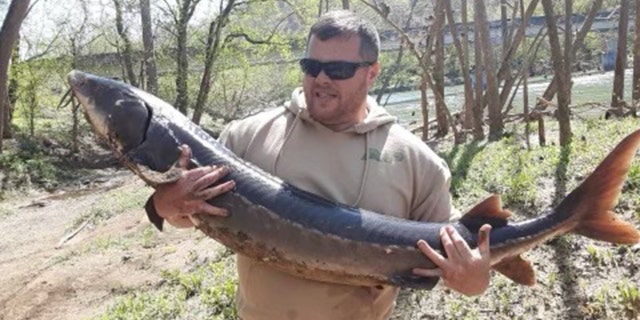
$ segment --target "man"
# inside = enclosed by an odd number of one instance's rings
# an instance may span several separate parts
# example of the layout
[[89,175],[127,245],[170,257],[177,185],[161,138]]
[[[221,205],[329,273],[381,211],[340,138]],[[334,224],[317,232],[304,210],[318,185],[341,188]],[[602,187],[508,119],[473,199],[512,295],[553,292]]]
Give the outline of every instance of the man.
[[[443,222],[450,219],[452,210],[449,188],[450,173],[444,161],[416,137],[395,123],[395,119],[366,95],[380,71],[378,34],[372,25],[348,11],[336,11],[325,15],[311,28],[307,42],[306,57],[299,62],[304,73],[303,88],[293,92],[291,101],[284,106],[233,123],[221,134],[221,141],[240,157],[298,187],[335,201],[406,219]],[[237,304],[241,319],[388,319],[399,289],[392,287],[362,287],[332,284],[302,279],[273,269],[239,254],[237,262],[239,280]],[[491,227],[485,225],[480,232],[480,247],[471,250],[453,228],[444,227],[440,234],[447,259],[421,241],[417,245],[439,268],[431,270],[415,269],[416,274],[424,276],[439,276],[448,287],[467,295],[481,294],[488,287],[490,265],[488,233]],[[229,171],[225,168],[205,167],[187,171],[177,183],[159,188],[147,205],[150,216],[154,216],[154,207],[161,217],[178,227],[192,226],[188,216],[195,213],[206,213],[223,217],[228,213],[203,201],[233,189],[233,181],[211,186]],[[184,148],[180,163],[185,164],[189,158],[188,148]]]

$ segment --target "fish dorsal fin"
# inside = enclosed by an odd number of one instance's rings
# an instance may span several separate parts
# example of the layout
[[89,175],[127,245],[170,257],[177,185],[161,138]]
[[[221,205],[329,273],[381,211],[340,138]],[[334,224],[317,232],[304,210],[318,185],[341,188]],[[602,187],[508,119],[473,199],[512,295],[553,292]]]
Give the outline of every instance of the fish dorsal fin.
[[490,218],[497,219],[506,220],[511,216],[511,212],[507,210],[503,210],[500,196],[495,194],[490,196],[475,206],[462,217],[462,219],[475,219],[479,218],[492,219]]
[[526,260],[519,256],[514,257],[506,258],[499,263],[494,266],[493,265],[493,269],[502,274],[508,278],[519,284],[531,286],[535,284],[535,273],[530,262]]

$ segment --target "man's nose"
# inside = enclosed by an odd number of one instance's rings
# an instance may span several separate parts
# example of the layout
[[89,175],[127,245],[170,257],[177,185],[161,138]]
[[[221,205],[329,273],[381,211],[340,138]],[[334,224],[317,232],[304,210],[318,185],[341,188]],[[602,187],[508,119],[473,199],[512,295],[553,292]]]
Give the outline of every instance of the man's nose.
[[328,75],[323,71],[325,70],[321,70],[319,74],[315,77],[315,81],[319,83],[323,83],[330,82],[331,80]]

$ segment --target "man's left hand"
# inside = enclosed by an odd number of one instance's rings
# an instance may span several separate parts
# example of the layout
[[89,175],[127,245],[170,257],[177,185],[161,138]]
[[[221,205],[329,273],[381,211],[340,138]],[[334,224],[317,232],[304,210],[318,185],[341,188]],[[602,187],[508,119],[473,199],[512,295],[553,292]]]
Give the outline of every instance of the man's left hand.
[[478,239],[478,248],[472,250],[466,242],[452,226],[443,227],[440,231],[440,236],[442,245],[446,253],[446,258],[441,254],[429,246],[425,240],[420,240],[416,243],[419,248],[430,260],[436,264],[437,268],[433,269],[424,269],[416,268],[413,270],[414,274],[429,277],[441,277],[447,287],[468,296],[480,295],[488,288],[490,281],[490,241],[489,237],[491,226],[485,223],[480,229]]

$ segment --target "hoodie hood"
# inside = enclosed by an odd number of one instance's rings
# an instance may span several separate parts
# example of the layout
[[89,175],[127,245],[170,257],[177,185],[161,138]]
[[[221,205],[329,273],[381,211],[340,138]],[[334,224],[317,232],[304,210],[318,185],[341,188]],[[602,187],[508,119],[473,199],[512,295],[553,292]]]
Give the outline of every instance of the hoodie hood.
[[[397,119],[396,117],[390,115],[384,108],[380,107],[372,97],[367,96],[367,106],[368,112],[363,122],[359,123],[344,131],[345,132],[352,132],[360,134],[364,134],[377,128],[384,125],[396,123]],[[286,110],[296,115],[303,121],[311,123],[319,123],[311,117],[307,108],[305,96],[302,87],[295,89],[292,94],[291,100],[285,104]]]

